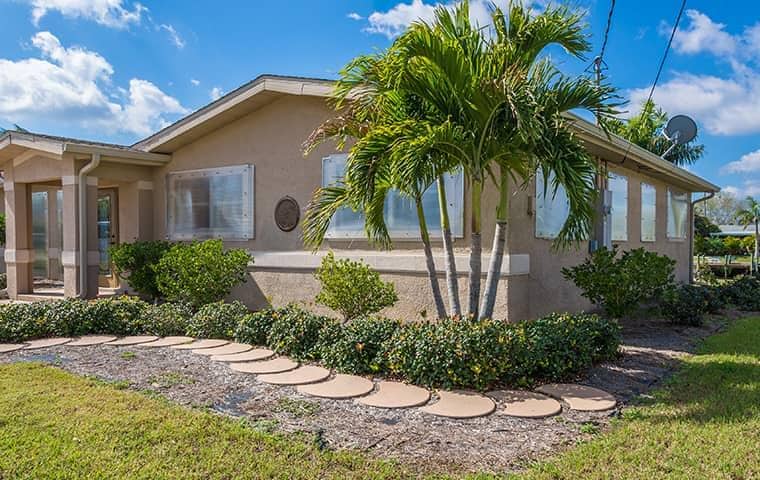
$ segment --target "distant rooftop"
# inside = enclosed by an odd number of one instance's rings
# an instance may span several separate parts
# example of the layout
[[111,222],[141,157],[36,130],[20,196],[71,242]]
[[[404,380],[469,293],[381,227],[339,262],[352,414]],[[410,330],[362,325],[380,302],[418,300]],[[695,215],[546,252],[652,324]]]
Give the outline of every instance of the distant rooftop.
[[750,226],[745,227],[741,225],[735,224],[730,224],[726,225],[718,225],[720,232],[714,233],[710,236],[743,236],[754,235],[754,229]]

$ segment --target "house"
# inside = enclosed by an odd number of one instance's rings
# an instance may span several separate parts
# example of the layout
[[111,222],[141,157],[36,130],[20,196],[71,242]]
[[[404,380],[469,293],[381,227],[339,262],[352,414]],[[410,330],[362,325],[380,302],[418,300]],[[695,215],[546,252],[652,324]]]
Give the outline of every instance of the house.
[[[62,279],[64,296],[95,297],[99,287],[119,286],[109,267],[106,249],[109,244],[152,239],[191,240],[221,237],[227,246],[248,248],[256,259],[250,270],[251,280],[232,293],[254,309],[269,302],[312,301],[318,289],[312,272],[328,248],[341,257],[363,259],[396,285],[401,301],[389,314],[413,318],[421,312],[434,312],[414,215],[407,201],[397,196],[390,197],[385,210],[395,243],[391,252],[373,251],[364,239],[361,217],[347,210],[337,213],[322,251],[315,254],[304,249],[298,224],[315,188],[333,182],[341,173],[346,156],[327,143],[304,159],[300,146],[313,129],[332,114],[326,100],[332,89],[331,81],[266,75],[256,79],[134,145],[124,146],[12,131],[0,135],[0,163],[4,174],[7,239],[5,254],[10,298],[22,298],[35,292],[35,277]],[[577,134],[600,163],[610,195],[610,212],[602,223],[609,241],[625,249],[645,247],[676,259],[678,280],[689,281],[693,192],[718,192],[718,187],[618,137],[609,137],[593,124],[577,118]],[[516,188],[510,203],[510,223],[495,315],[515,320],[538,316],[554,310],[577,310],[589,307],[576,288],[561,277],[560,268],[579,264],[587,255],[590,242],[582,242],[576,250],[553,251],[552,242],[563,223],[568,208],[562,191],[547,197],[534,184]],[[463,279],[467,276],[469,233],[467,214],[467,188],[460,173],[446,178],[455,243],[457,268]],[[484,247],[491,245],[497,194],[491,186],[483,193]],[[434,189],[426,194],[432,232],[438,224]],[[443,281],[442,252],[437,241],[435,255]]]
[[748,226],[733,224],[726,225],[718,225],[720,232],[711,233],[710,236],[715,237],[739,237],[752,236],[755,234],[754,230],[751,226],[747,225]]

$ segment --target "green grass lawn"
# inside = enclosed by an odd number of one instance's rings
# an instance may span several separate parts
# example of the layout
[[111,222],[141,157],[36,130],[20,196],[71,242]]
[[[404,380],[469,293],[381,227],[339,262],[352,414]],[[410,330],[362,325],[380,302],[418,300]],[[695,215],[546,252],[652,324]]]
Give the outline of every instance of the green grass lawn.
[[656,392],[652,400],[624,411],[623,419],[615,422],[611,431],[573,449],[552,461],[538,465],[520,478],[533,479],[654,479],[666,478],[689,479],[760,479],[760,317],[738,321],[728,332],[708,338],[699,354],[686,360],[684,368],[668,383],[667,387]]
[[[309,435],[281,436],[258,430],[253,426],[199,410],[192,410],[158,399],[37,364],[0,365],[0,478],[153,478],[285,478],[289,479],[340,478],[406,478],[418,474],[397,463],[374,461],[356,452],[321,451]],[[719,478],[743,479],[760,478],[760,318],[740,320],[728,332],[708,339],[699,355],[687,359],[683,370],[648,403],[625,410],[624,416],[608,431],[548,462],[537,465],[518,478],[617,479],[682,478],[686,479]]]

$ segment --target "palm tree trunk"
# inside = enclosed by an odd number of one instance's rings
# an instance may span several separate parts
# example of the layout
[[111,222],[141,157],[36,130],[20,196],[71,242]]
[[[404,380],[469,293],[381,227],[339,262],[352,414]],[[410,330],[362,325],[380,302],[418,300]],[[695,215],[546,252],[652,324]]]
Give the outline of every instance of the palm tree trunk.
[[481,206],[482,180],[473,180],[471,196],[472,201],[471,236],[471,243],[469,265],[470,269],[469,276],[469,315],[474,318],[478,318],[478,307],[480,295],[481,259],[482,244],[481,233]]
[[499,202],[496,213],[496,224],[490,261],[486,281],[486,285],[480,312],[480,319],[492,318],[494,310],[504,253],[506,240],[508,212],[508,176],[506,171],[502,170],[500,179],[499,194]]
[[448,212],[448,205],[443,176],[439,176],[437,180],[438,194],[442,233],[443,245],[445,254],[444,257],[446,278],[449,302],[449,307],[451,316],[456,317],[461,317],[461,307],[457,274],[450,223]]
[[426,265],[429,279],[431,284],[431,288],[437,312],[438,318],[446,318],[446,312],[439,284],[430,241],[429,233],[424,214],[421,197],[417,197],[415,200],[421,237],[423,244],[426,261]]

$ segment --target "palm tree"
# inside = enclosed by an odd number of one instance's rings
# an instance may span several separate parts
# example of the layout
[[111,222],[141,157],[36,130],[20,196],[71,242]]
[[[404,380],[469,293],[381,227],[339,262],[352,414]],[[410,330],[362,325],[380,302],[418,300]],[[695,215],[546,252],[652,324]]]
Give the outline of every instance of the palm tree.
[[757,272],[758,264],[758,260],[760,257],[760,203],[749,195],[746,200],[746,206],[737,212],[736,219],[741,225],[745,227],[753,225],[755,230],[754,237],[754,250],[751,261],[751,271]]

